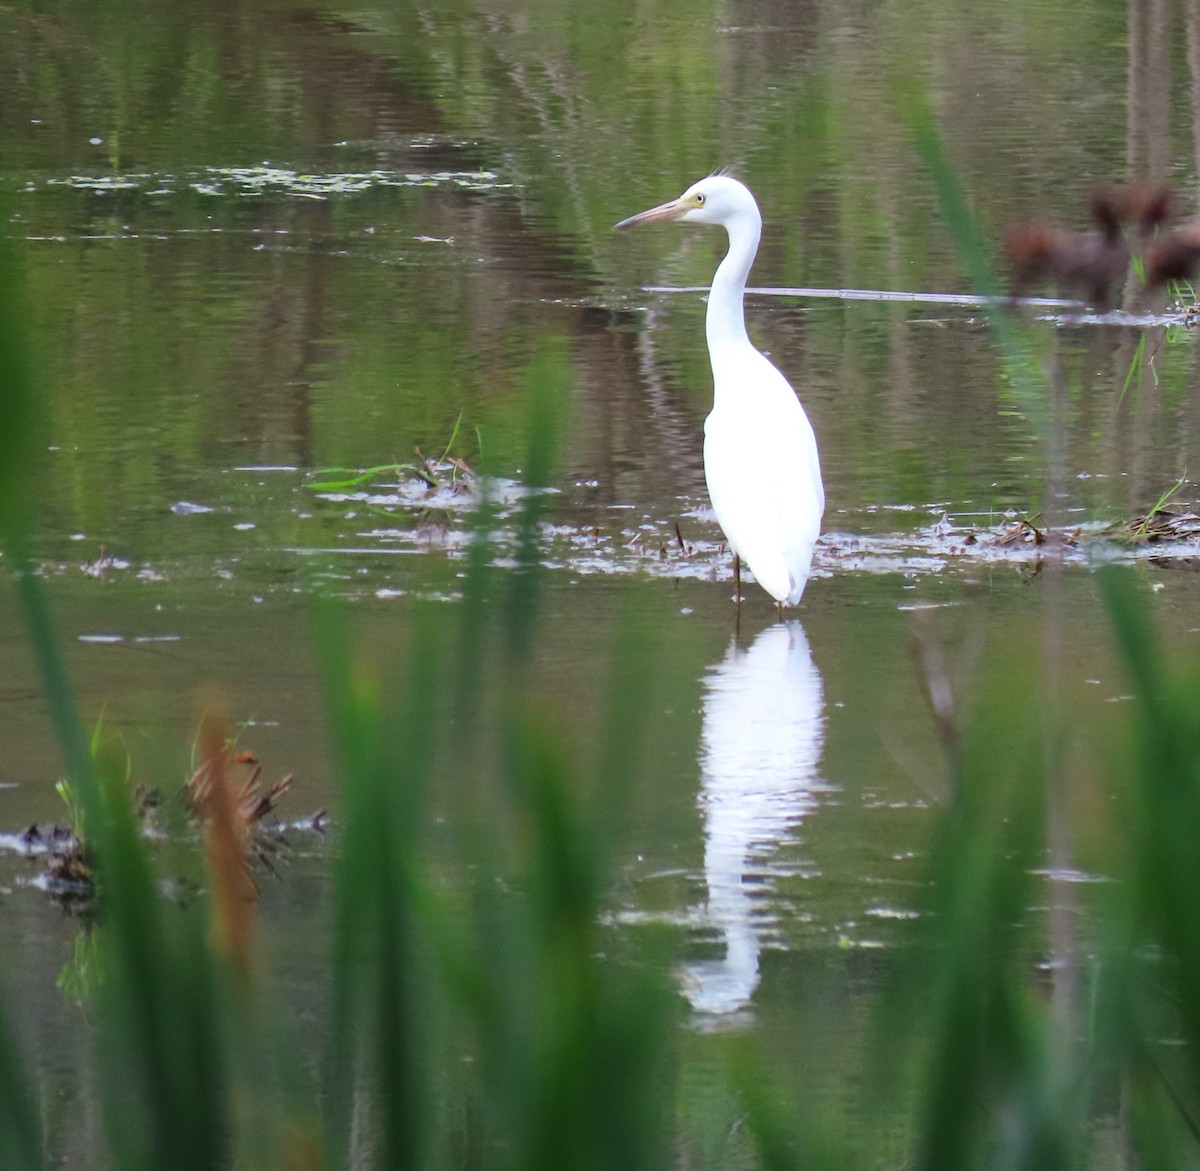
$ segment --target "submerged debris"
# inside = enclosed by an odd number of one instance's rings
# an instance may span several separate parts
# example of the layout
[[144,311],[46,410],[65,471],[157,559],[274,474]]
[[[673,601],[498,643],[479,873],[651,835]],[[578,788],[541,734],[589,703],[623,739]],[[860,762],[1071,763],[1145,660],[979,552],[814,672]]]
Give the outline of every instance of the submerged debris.
[[71,844],[64,852],[51,854],[44,872],[47,890],[55,897],[63,901],[88,900],[94,889],[93,867],[88,852],[80,839],[71,834]]
[[[184,796],[189,810],[195,818],[213,825],[227,813],[232,815],[232,824],[228,829],[237,837],[242,855],[247,864],[252,857],[277,875],[273,860],[282,854],[285,844],[280,833],[268,836],[263,832],[266,821],[281,800],[291,790],[295,775],[287,774],[265,788],[261,784],[262,767],[252,753],[235,751],[232,745],[227,745],[213,753],[201,764],[185,787]],[[323,832],[327,819],[323,809],[300,824],[316,832]],[[230,766],[241,766],[250,770],[239,783],[229,775]],[[218,783],[228,786],[232,807],[225,811],[222,795],[218,791]]]
[[96,559],[81,565],[80,570],[86,576],[99,580],[103,580],[107,571],[111,569],[124,570],[130,568],[130,562],[109,554],[105,546],[101,543]]
[[1106,541],[1128,546],[1173,544],[1177,545],[1196,544],[1200,549],[1200,515],[1188,509],[1170,509],[1157,505],[1147,513],[1119,523],[1088,528],[1078,526],[1072,529],[1052,529],[1036,522],[1042,518],[1019,517],[1001,531],[976,531],[966,543],[1004,548],[1031,547],[1040,550],[1044,548],[1081,549],[1085,544]]
[[1191,511],[1176,511],[1158,507],[1146,515],[1133,518],[1127,525],[1119,526],[1112,535],[1132,541],[1154,543],[1179,542],[1200,540],[1200,515]]
[[69,908],[84,904],[91,898],[94,888],[91,860],[83,841],[65,825],[55,824],[43,827],[33,823],[17,839],[19,850],[28,856],[42,858],[43,868],[39,883],[51,896]]
[[248,833],[256,833],[260,830],[263,819],[273,812],[280,799],[289,791],[294,781],[294,774],[286,774],[264,790],[260,784],[262,767],[251,754],[235,751],[228,745],[215,757],[211,757],[201,764],[184,787],[184,796],[188,808],[195,817],[202,819],[211,816],[216,776],[216,770],[232,764],[252,769],[239,784],[235,783],[234,795],[237,815]]
[[1200,543],[1200,515],[1190,510],[1170,509],[1157,505],[1144,515],[1135,516],[1131,520],[1085,530],[1083,526],[1067,529],[1053,529],[1039,523],[1040,517],[1018,517],[1001,531],[976,531],[968,543],[998,546],[1004,548],[1029,546],[1040,549],[1044,547],[1079,548],[1088,540],[1104,540],[1130,544]]
[[[1038,528],[1029,517],[1020,517],[997,535],[989,535],[991,540],[999,546],[1007,547],[1016,545],[1053,546],[1077,548],[1083,530],[1078,527],[1072,530],[1057,530],[1046,527]],[[975,541],[980,540],[979,536],[975,534]]]
[[[190,825],[206,829],[212,824],[216,807],[216,775],[219,766],[231,797],[232,837],[237,841],[248,881],[255,884],[250,872],[251,864],[261,864],[277,877],[276,862],[287,856],[286,830],[324,834],[329,824],[325,809],[285,824],[271,817],[295,781],[290,773],[265,786],[262,780],[262,767],[254,756],[226,744],[217,759],[211,753],[180,790]],[[84,838],[63,823],[44,825],[32,824],[19,834],[0,834],[0,848],[40,860],[41,872],[35,883],[55,899],[74,909],[87,906],[96,894],[95,877],[90,850]],[[145,835],[162,837],[159,820],[166,801],[159,789],[138,785],[130,787],[130,800]],[[239,768],[246,771],[240,778],[233,775]],[[71,788],[60,783],[60,792]]]

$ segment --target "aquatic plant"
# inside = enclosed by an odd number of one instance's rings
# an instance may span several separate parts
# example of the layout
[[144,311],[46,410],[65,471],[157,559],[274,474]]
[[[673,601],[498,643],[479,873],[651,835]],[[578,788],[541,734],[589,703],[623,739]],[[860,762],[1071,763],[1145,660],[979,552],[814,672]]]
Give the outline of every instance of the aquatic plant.
[[[459,486],[470,482],[476,474],[461,455],[451,455],[461,428],[463,414],[460,410],[450,435],[440,455],[435,457],[426,457],[419,447],[414,449],[416,461],[387,464],[361,469],[334,467],[317,469],[314,475],[322,478],[310,482],[307,486],[316,492],[343,492],[386,476],[390,478],[405,476],[417,479],[430,489]],[[478,451],[482,456],[482,438],[477,428]]]

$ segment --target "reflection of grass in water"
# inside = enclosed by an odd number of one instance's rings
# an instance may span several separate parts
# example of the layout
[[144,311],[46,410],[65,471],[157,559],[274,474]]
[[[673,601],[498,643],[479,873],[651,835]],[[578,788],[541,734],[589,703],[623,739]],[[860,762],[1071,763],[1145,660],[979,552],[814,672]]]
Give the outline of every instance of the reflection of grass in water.
[[1145,350],[1146,336],[1144,332],[1139,337],[1138,342],[1124,379],[1119,397],[1118,404],[1124,401],[1125,396],[1131,384],[1136,380],[1140,382],[1140,378]]
[[[804,1078],[764,1073],[766,1037],[693,1036],[682,1031],[649,936],[613,935],[600,918],[611,883],[612,836],[645,720],[651,646],[622,634],[598,762],[584,770],[539,702],[532,655],[538,630],[537,530],[547,500],[535,492],[523,501],[517,569],[500,578],[489,562],[486,507],[480,511],[462,607],[418,610],[400,683],[386,685],[355,655],[342,612],[318,604],[313,625],[345,790],[329,1012],[311,1074],[281,1022],[257,949],[234,823],[217,811],[207,853],[208,905],[166,906],[135,821],[121,763],[88,753],[50,625],[43,585],[22,559],[35,479],[35,396],[19,349],[13,280],[0,289],[0,524],[103,889],[93,957],[105,978],[76,983],[92,997],[107,1162],[124,1169],[354,1166],[671,1167],[683,1150],[701,1167],[748,1155],[752,1143],[763,1167],[1056,1166],[1125,1157],[1118,1141],[1100,1152],[1093,1119],[1117,1119],[1138,1164],[1159,1167],[1194,1161],[1200,1082],[1200,927],[1193,907],[1200,884],[1200,719],[1196,680],[1169,678],[1156,657],[1145,604],[1115,569],[1100,578],[1136,696],[1132,738],[1119,744],[1122,839],[1108,861],[1122,881],[1101,904],[1095,959],[1063,952],[1036,927],[1033,869],[1041,862],[1048,744],[1036,658],[1016,647],[993,662],[972,718],[937,705],[954,786],[939,823],[919,944],[894,964],[863,1048],[851,1019],[832,1048],[803,1057]],[[433,834],[430,786],[439,759],[496,776],[497,786],[474,781],[479,824],[461,831],[454,854],[461,883],[447,890],[427,864]],[[0,1027],[0,1165],[23,1170],[45,1166],[38,1096],[8,1032]],[[568,372],[565,350],[548,349],[530,370],[530,482],[547,483]],[[499,730],[492,736],[471,719],[485,687],[498,689]],[[827,990],[796,1010],[813,1021],[842,1011],[841,994]],[[1085,963],[1091,968],[1091,996],[1053,997]],[[700,1052],[722,1072],[700,1085],[686,1074]],[[1068,973],[1042,978],[1037,963],[1047,951]],[[1023,371],[1027,344],[1014,332],[1007,343]]]

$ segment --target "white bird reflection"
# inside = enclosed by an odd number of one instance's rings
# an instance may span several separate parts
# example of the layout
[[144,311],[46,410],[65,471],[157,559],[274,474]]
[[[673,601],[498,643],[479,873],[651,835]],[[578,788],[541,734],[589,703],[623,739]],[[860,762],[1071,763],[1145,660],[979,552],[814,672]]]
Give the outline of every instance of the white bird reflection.
[[795,620],[765,628],[745,651],[734,642],[706,680],[702,717],[700,802],[705,832],[705,877],[709,892],[703,920],[716,932],[725,949],[724,958],[687,963],[684,975],[684,992],[697,1014],[731,1014],[746,1006],[758,984],[762,926],[770,893],[761,873],[770,855],[788,840],[801,820],[814,808],[820,783],[816,769],[823,745],[823,691],[802,624]]

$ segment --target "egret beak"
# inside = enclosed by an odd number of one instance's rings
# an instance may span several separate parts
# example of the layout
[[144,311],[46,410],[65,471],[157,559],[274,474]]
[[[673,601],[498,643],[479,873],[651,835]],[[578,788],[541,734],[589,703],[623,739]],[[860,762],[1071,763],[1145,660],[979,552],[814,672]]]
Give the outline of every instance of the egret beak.
[[689,208],[676,199],[630,217],[616,224],[613,230],[623,230],[649,223],[664,220],[671,220],[680,218]]

